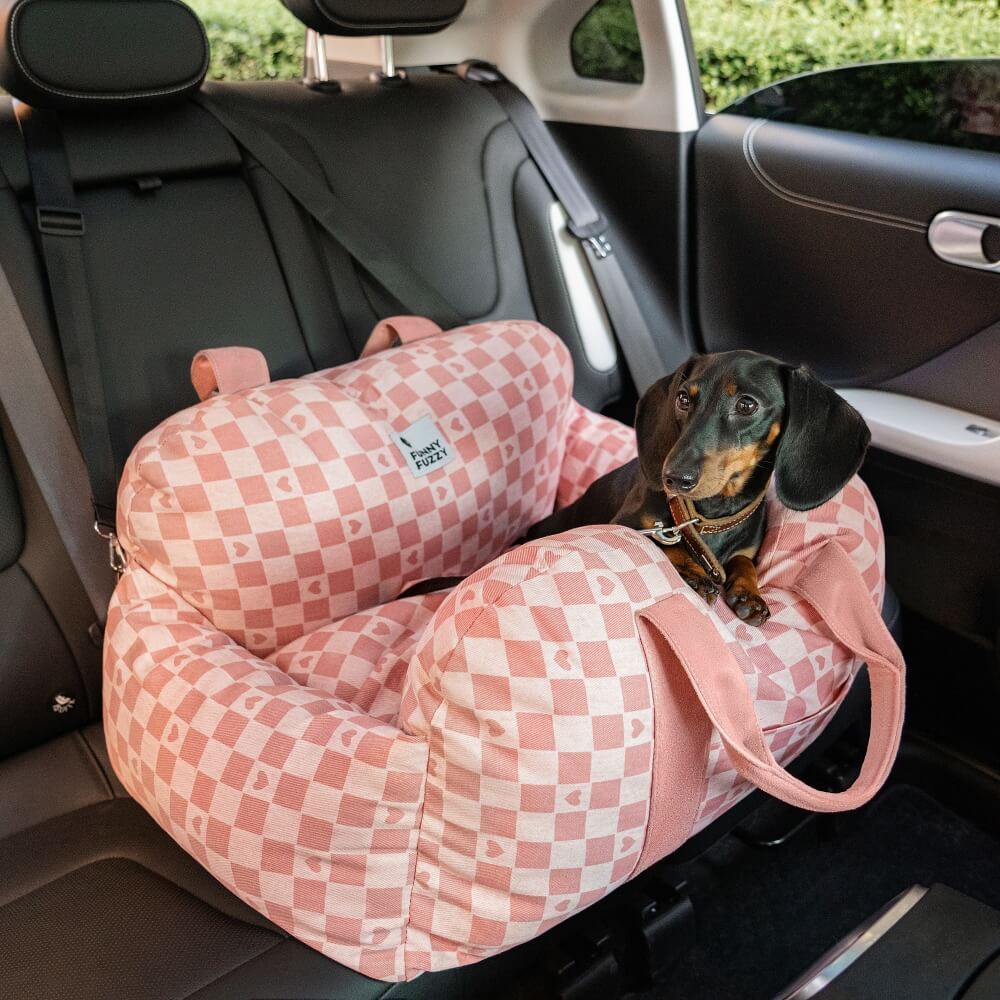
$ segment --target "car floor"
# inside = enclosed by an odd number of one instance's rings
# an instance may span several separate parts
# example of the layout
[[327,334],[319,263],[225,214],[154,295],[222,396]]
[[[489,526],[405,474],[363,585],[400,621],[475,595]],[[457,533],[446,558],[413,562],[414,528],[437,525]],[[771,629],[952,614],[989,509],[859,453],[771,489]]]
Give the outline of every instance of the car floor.
[[786,843],[774,848],[751,847],[735,835],[727,836],[694,861],[674,868],[675,879],[687,881],[697,925],[697,944],[678,961],[665,981],[637,997],[649,1000],[767,1000],[786,987],[841,938],[911,885],[941,882],[995,907],[1000,907],[1000,842],[912,784],[892,784],[866,809],[842,817],[816,817]]

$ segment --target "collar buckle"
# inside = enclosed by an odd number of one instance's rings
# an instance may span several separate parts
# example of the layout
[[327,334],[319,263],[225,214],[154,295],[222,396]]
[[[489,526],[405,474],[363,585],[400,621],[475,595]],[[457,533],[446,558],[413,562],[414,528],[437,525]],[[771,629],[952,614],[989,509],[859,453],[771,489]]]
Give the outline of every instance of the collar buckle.
[[672,546],[683,542],[682,529],[700,523],[700,518],[693,517],[676,525],[666,525],[661,521],[657,521],[652,528],[638,530],[640,534],[651,537],[660,544],[666,546]]

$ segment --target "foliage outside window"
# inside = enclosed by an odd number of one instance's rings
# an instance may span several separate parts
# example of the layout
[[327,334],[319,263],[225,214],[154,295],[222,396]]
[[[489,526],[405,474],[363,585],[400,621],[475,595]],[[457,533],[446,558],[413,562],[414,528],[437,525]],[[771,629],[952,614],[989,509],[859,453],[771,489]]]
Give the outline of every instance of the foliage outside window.
[[708,109],[720,109],[753,90],[789,76],[856,63],[1000,55],[1000,2],[996,0],[688,0],[687,8]]
[[[707,106],[714,111],[769,83],[799,74],[856,63],[1000,55],[1000,0],[686,0]],[[204,21],[212,49],[211,79],[294,79],[302,72],[304,29],[277,0],[191,0],[192,7]],[[643,80],[643,58],[631,0],[599,0],[575,28],[571,41],[572,65],[581,76],[632,83]]]
[[1000,152],[1000,59],[873,63],[811,74],[774,84],[733,103],[726,111],[748,116],[936,144]]
[[574,71],[583,77],[635,84],[642,82],[644,73],[642,53],[631,0],[599,0],[576,26],[571,37],[571,54]]
[[205,26],[211,49],[211,63],[208,74],[210,79],[248,80],[277,79],[294,79],[302,75],[305,29],[278,0],[186,0]]

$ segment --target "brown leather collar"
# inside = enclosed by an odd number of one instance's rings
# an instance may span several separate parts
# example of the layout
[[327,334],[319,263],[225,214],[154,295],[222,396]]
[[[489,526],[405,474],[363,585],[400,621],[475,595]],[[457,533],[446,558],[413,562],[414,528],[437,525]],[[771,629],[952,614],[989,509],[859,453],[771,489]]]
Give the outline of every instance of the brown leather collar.
[[749,519],[758,509],[766,498],[766,487],[751,503],[733,514],[720,518],[708,518],[698,514],[691,499],[679,496],[668,497],[668,505],[675,525],[681,525],[679,533],[690,553],[706,570],[716,583],[723,584],[726,579],[725,570],[701,536],[705,534],[716,534],[732,529]]

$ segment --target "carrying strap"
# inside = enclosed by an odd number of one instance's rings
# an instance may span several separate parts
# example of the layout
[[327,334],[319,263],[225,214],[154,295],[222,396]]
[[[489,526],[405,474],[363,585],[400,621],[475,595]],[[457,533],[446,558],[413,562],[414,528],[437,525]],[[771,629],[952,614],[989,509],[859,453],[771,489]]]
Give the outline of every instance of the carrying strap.
[[[851,787],[841,792],[818,791],[790,774],[775,761],[757,717],[745,674],[732,648],[706,618],[709,613],[682,593],[675,593],[640,612],[640,617],[672,651],[692,687],[701,706],[721,738],[733,767],[747,781],[785,803],[814,812],[836,812],[857,808],[871,799],[886,781],[898,750],[904,714],[904,663],[899,650],[877,612],[868,589],[853,561],[837,541],[829,539],[793,579],[774,581],[794,591],[815,609],[834,640],[867,663],[871,687],[871,725],[868,745],[858,778]],[[670,657],[657,656],[661,669],[669,669]]]
[[194,101],[215,118],[240,146],[256,160],[287,192],[307,214],[396,299],[415,315],[430,315],[445,328],[463,325],[465,320],[424,278],[400,262],[398,251],[389,247],[367,222],[310,171],[302,166],[262,125],[228,109],[202,91],[193,96]]
[[243,347],[201,349],[194,357],[191,366],[191,382],[200,400],[204,401],[215,393],[225,394],[269,384],[270,374],[265,356],[258,349]]
[[0,400],[65,547],[85,590],[98,622],[103,625],[115,580],[108,570],[104,546],[81,499],[89,490],[88,476],[73,430],[59,401],[4,271],[0,267],[0,353],[4,360],[0,365]]
[[484,86],[506,113],[538,169],[567,214],[569,231],[583,244],[585,257],[603,301],[609,319],[639,395],[673,367],[661,351],[667,347],[655,337],[638,305],[635,295],[606,235],[607,223],[585,192],[556,142],[528,98],[493,65],[482,61],[472,60],[458,65],[454,70],[461,78]]
[[89,492],[93,505],[95,522],[112,547],[116,545],[113,537],[117,481],[92,305],[84,254],[85,221],[77,203],[57,115],[16,102],[16,115],[21,130],[36,206],[36,219],[49,287],[79,434],[80,447],[89,479],[89,488],[82,491],[77,503]]
[[419,316],[400,315],[386,318],[378,322],[372,330],[360,356],[365,358],[388,349],[417,341],[443,332],[440,326],[425,317]]

